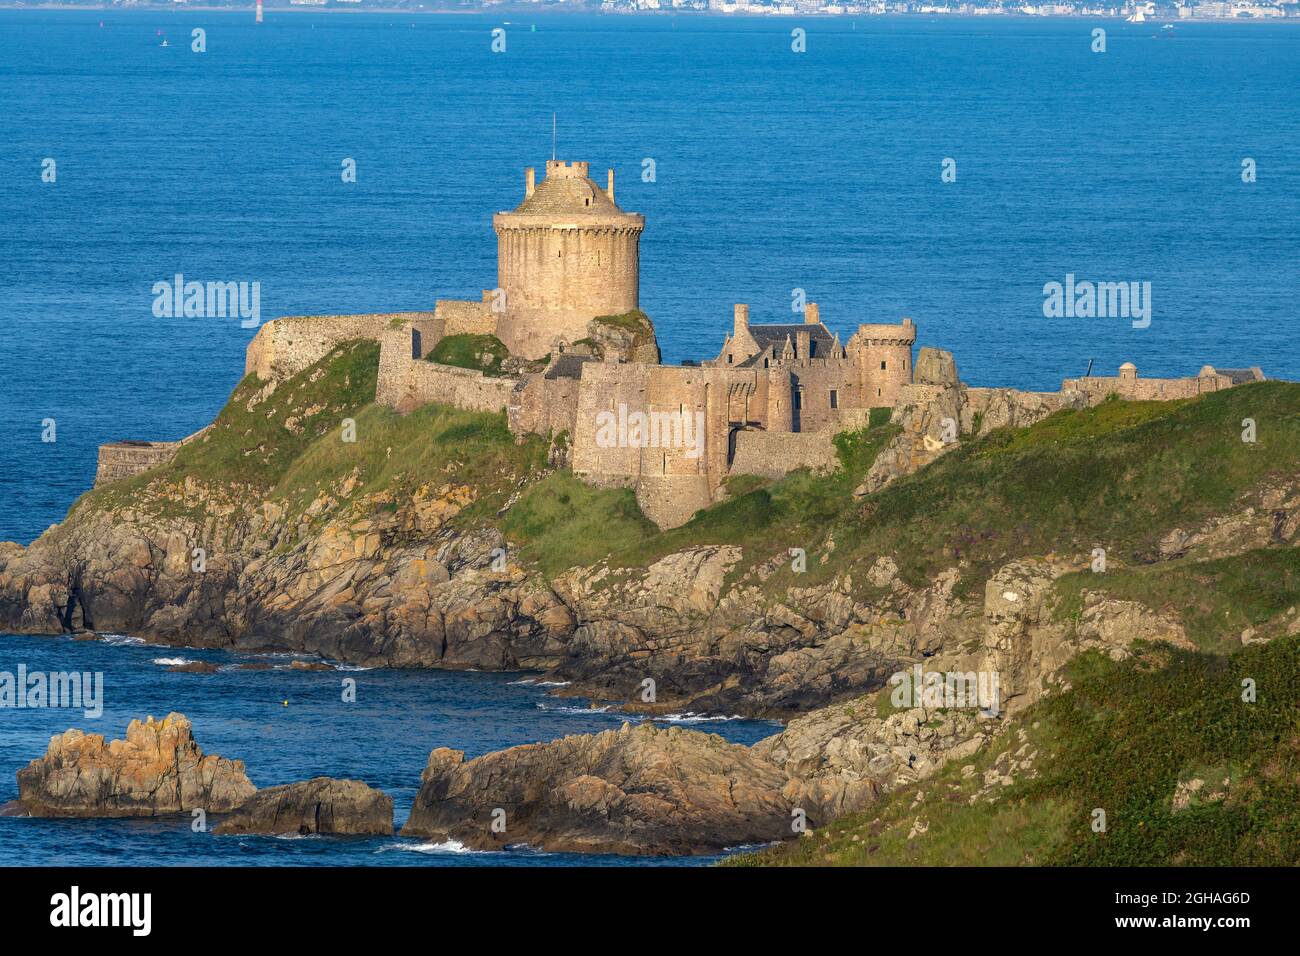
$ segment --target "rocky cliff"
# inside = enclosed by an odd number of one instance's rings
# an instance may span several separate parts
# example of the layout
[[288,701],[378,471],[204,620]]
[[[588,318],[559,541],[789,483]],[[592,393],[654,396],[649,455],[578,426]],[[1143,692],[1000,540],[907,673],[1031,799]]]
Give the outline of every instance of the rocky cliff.
[[[1293,553],[1300,514],[1300,387],[1268,382],[1174,403],[1080,403],[962,386],[948,360],[922,355],[915,392],[890,424],[839,437],[840,469],[824,476],[799,471],[779,480],[733,478],[727,498],[681,528],[659,533],[640,517],[626,492],[590,489],[571,479],[540,438],[516,443],[499,417],[430,406],[405,416],[371,404],[377,356],[366,343],[351,343],[285,380],[244,379],[214,425],[163,468],[87,493],[64,520],[27,548],[0,544],[0,628],[32,633],[86,627],[202,646],[305,652],[364,665],[540,669],[570,684],[564,691],[651,714],[696,711],[789,719],[783,733],[744,754],[689,732],[563,742],[466,761],[435,751],[424,789],[463,796],[443,813],[431,798],[413,819],[420,832],[480,841],[484,773],[507,770],[520,781],[569,780],[563,799],[534,788],[512,793],[513,841],[674,853],[787,835],[793,809],[818,822],[861,808],[982,748],[1013,717],[1068,684],[1063,668],[1089,648],[1122,660],[1138,639],[1224,652],[1287,632],[1288,577],[1265,600],[1199,609],[1211,597],[1191,585],[1215,561]],[[997,711],[890,700],[889,678],[918,665],[928,671],[999,675]],[[655,778],[646,794],[626,785],[669,761],[685,768],[680,791]],[[1239,423],[1246,416],[1260,422],[1259,442],[1243,443]],[[743,778],[748,803],[717,804]]]

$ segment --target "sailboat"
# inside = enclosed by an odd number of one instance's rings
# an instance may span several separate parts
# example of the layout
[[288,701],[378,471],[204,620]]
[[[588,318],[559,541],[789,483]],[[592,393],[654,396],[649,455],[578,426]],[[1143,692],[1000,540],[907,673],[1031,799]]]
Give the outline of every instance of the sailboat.
[[1140,23],[1144,23],[1146,19],[1142,10],[1138,9],[1133,14],[1126,18],[1125,22]]

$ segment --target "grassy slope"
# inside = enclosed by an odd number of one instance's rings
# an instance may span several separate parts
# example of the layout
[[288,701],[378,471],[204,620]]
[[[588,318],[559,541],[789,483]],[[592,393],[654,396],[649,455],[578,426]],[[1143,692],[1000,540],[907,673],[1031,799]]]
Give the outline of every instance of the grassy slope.
[[[753,548],[755,560],[795,546],[806,549],[809,559],[806,573],[781,570],[764,584],[770,590],[815,583],[850,569],[859,583],[877,555],[893,554],[906,580],[921,586],[941,570],[967,560],[964,587],[977,590],[997,566],[1019,556],[1086,552],[1103,545],[1116,561],[1143,562],[1171,527],[1192,527],[1214,514],[1234,510],[1238,498],[1268,479],[1300,472],[1300,385],[1270,382],[1239,387],[1191,401],[1163,403],[1108,402],[1091,409],[1059,412],[1027,430],[1001,429],[969,441],[926,468],[860,500],[850,494],[894,430],[888,425],[840,437],[844,470],[827,477],[799,471],[771,484],[748,478],[732,479],[730,499],[702,512],[680,529],[650,534],[625,505],[605,504],[608,549],[615,564],[642,565],[687,545],[738,544]],[[550,573],[591,557],[593,548],[569,549],[581,532],[578,521],[529,521],[531,539],[552,557],[544,564]],[[1258,443],[1242,443],[1240,421],[1248,416],[1258,423]],[[622,492],[595,492],[602,500]]]
[[[545,465],[545,443],[539,438],[516,444],[506,425],[504,414],[491,415],[429,405],[405,417],[373,402],[378,363],[378,345],[360,341],[342,344],[315,365],[279,385],[266,400],[247,407],[264,385],[252,375],[242,380],[206,435],[183,448],[169,465],[87,493],[79,503],[97,507],[131,506],[162,514],[183,514],[188,507],[156,492],[194,476],[209,484],[223,483],[230,491],[281,505],[290,518],[301,515],[323,491],[348,501],[371,495],[409,495],[424,484],[466,483],[478,489],[480,499],[465,513],[465,520],[496,512],[520,479]],[[355,422],[355,442],[343,441],[343,421],[349,418]],[[195,517],[202,517],[202,505],[192,505]]]
[[1285,613],[1300,604],[1300,548],[1259,549],[1224,559],[1205,561],[1183,560],[1136,568],[1112,569],[1103,574],[1077,572],[1058,579],[1056,617],[1062,620],[1076,620],[1082,608],[1082,590],[1099,591],[1118,599],[1138,602],[1180,621],[1191,640],[1202,650],[1225,652],[1240,646],[1240,634],[1248,628],[1261,628],[1273,622],[1283,625],[1290,622]]
[[488,375],[503,375],[502,364],[509,356],[508,348],[494,335],[465,333],[443,337],[426,357],[426,361],[480,371]]
[[[831,525],[829,532],[844,544],[825,568],[826,573],[882,553],[894,553],[905,578],[918,585],[931,579],[936,571],[966,559],[970,564],[965,583],[978,587],[998,565],[1018,556],[1053,553],[1086,553],[1096,546],[1136,563],[1153,553],[1160,538],[1172,527],[1193,527],[1212,515],[1231,510],[1238,497],[1268,478],[1300,472],[1300,385],[1268,382],[1235,388],[1190,401],[1166,403],[1108,402],[1090,409],[1059,412],[1027,430],[1000,429],[960,447],[914,475],[894,482]],[[1241,421],[1248,416],[1258,422],[1258,443],[1241,442]]]
[[[896,791],[865,812],[844,817],[808,837],[730,861],[730,865],[1300,865],[1300,687],[1300,636],[1242,650],[1229,657],[1150,646],[1122,664],[1088,653],[1070,664],[1072,688],[1036,704],[985,752],[970,760],[977,772],[963,777],[961,760],[948,765],[933,778]],[[1019,729],[1025,732],[1025,754],[1037,751],[1035,779],[1022,774],[992,802],[970,799],[983,785],[983,774],[1004,751],[1020,751]],[[1190,807],[1174,813],[1172,798],[1179,783],[1196,776],[1215,786],[1231,779],[1223,800],[1193,799]],[[1091,827],[1094,808],[1106,810],[1106,832],[1096,834]],[[1242,681],[1255,680],[1257,701],[1242,701]],[[908,840],[917,819],[928,825],[927,831]]]
[[[684,546],[719,543],[745,545],[755,561],[797,546],[809,553],[807,572],[778,571],[764,585],[772,591],[816,582],[848,570],[860,573],[880,554],[894,554],[906,579],[921,585],[941,569],[968,560],[967,584],[978,588],[993,568],[1016,556],[1052,552],[1083,553],[1102,545],[1120,561],[1139,564],[1169,527],[1186,527],[1233,507],[1237,498],[1269,477],[1300,472],[1300,385],[1267,381],[1175,404],[1111,402],[1088,410],[1059,412],[1028,430],[1002,429],[969,441],[932,465],[860,500],[850,494],[895,429],[876,417],[871,428],[837,437],[843,469],[827,476],[799,470],[773,483],[741,475],[729,481],[730,499],[703,511],[681,528],[659,533],[636,512],[630,491],[590,489],[566,473],[553,474],[529,488],[503,521],[505,533],[548,575],[607,556],[617,565],[643,565]],[[252,377],[241,382],[209,432],[159,470],[91,492],[82,500],[139,505],[141,492],[158,476],[176,482],[188,475],[236,484],[298,512],[319,493],[356,472],[353,496],[387,488],[410,490],[428,481],[468,480],[480,485],[484,504],[466,516],[489,519],[522,477],[543,469],[542,438],[515,445],[501,417],[428,406],[404,418],[372,404],[378,349],[373,342],[347,343],[249,409],[262,384]],[[1241,420],[1249,416],[1258,422],[1258,443],[1241,442]],[[341,421],[350,417],[357,423],[357,442],[341,442]]]

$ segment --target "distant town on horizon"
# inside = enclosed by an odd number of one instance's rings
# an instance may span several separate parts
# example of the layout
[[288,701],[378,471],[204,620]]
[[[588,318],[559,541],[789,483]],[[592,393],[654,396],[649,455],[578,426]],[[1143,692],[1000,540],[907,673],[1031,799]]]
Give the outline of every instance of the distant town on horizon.
[[[367,10],[398,10],[410,12],[467,12],[524,10],[563,13],[697,13],[755,16],[883,16],[890,15],[1056,17],[1120,17],[1135,23],[1150,20],[1243,20],[1300,18],[1300,0],[1273,0],[1269,2],[1134,2],[1089,2],[1019,3],[1000,0],[973,0],[969,2],[894,0],[871,0],[864,2],[821,0],[440,0],[265,0],[264,7],[354,11]],[[0,4],[11,7],[149,8],[212,7],[253,8],[252,0],[44,0],[26,3],[19,1]]]

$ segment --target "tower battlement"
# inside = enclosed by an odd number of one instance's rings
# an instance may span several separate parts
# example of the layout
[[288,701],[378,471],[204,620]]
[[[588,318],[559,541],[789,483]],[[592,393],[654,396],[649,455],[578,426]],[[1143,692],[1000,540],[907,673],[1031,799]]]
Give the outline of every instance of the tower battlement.
[[604,187],[589,178],[589,162],[552,160],[545,163],[546,178],[538,183],[533,168],[525,169],[525,197],[516,209],[495,214],[492,222],[498,238],[498,286],[504,293],[504,308],[496,333],[512,354],[529,359],[538,359],[586,337],[588,323],[597,316],[622,315],[639,308],[639,239],[645,220],[638,214],[625,212],[614,201],[614,175],[611,169]]
[[563,179],[580,179],[589,177],[590,165],[588,161],[565,161],[552,159],[546,162],[546,174],[547,178],[553,177]]

